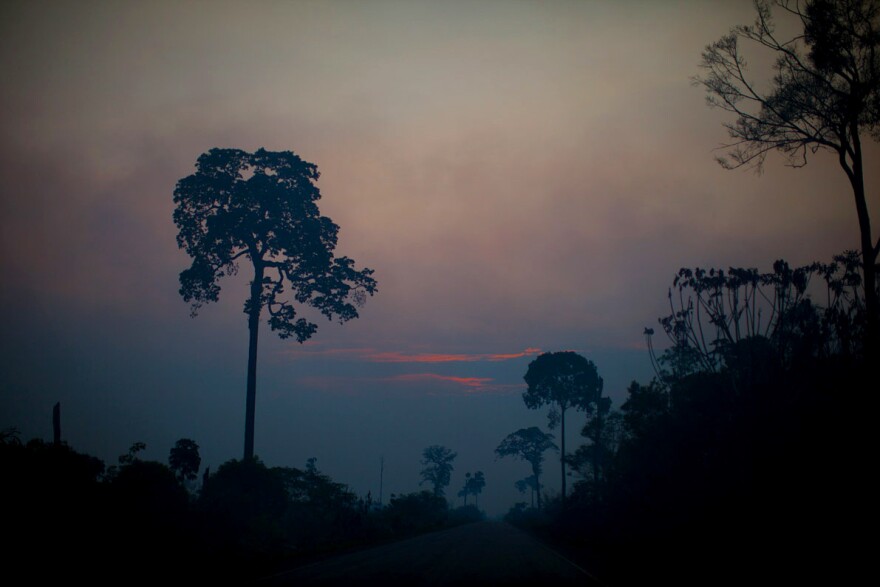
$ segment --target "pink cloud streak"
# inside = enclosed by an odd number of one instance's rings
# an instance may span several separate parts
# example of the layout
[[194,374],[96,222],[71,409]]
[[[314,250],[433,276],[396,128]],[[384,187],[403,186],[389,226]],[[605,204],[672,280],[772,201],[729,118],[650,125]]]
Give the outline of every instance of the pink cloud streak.
[[394,351],[390,352],[380,352],[367,355],[367,359],[374,362],[393,363],[432,363],[489,361],[493,362],[509,360],[537,354],[541,352],[540,349],[531,347],[517,353],[452,354],[436,353],[428,353],[408,354]]
[[406,382],[414,382],[430,380],[435,380],[451,382],[473,389],[485,389],[494,379],[485,377],[468,377],[450,376],[433,373],[413,373],[411,374],[403,374],[389,377],[385,380],[391,381]]
[[477,353],[473,354],[459,353],[408,353],[397,351],[378,351],[374,349],[364,348],[305,350],[296,350],[289,354],[299,355],[303,354],[319,356],[350,356],[371,362],[382,363],[439,363],[462,362],[477,362],[481,361],[494,362],[506,361],[523,357],[536,355],[542,352],[539,348],[530,347],[520,352],[512,353]]
[[433,381],[443,382],[453,384],[460,387],[467,393],[507,392],[522,388],[524,384],[502,384],[494,383],[494,378],[484,377],[465,377],[439,374],[435,373],[407,373],[388,377],[383,380],[395,383],[423,383]]
[[[377,383],[394,384],[394,387],[410,384],[413,388],[408,391],[419,390],[419,384],[428,384],[434,382],[450,384],[449,388],[457,388],[467,394],[478,393],[508,392],[521,389],[524,384],[504,384],[494,383],[494,379],[489,377],[467,377],[429,373],[408,373],[378,378],[373,378],[338,376],[309,376],[298,378],[297,384],[303,387],[322,392],[350,394],[361,394],[364,386],[371,388]],[[426,394],[433,395],[435,390],[423,390]]]

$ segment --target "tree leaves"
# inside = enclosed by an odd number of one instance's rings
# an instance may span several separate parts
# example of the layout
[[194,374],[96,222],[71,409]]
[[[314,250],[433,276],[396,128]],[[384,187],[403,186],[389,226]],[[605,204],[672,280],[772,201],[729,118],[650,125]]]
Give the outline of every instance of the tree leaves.
[[573,351],[544,353],[531,362],[524,378],[528,386],[527,391],[522,395],[526,406],[531,409],[536,409],[544,405],[556,405],[561,411],[571,407],[582,410],[586,408],[598,398],[601,391],[601,381],[595,364]]
[[272,152],[261,149],[253,153],[235,149],[212,149],[198,158],[195,173],[179,181],[174,192],[174,221],[178,229],[177,242],[193,259],[191,267],[180,273],[180,294],[192,307],[193,316],[206,303],[218,301],[220,292],[219,278],[237,273],[239,259],[248,257],[260,277],[260,308],[254,308],[252,300],[245,303],[246,314],[267,307],[270,314],[269,325],[282,338],[294,337],[301,343],[316,333],[317,325],[298,315],[293,303],[314,307],[327,318],[345,322],[358,316],[357,307],[377,291],[372,269],[356,270],[350,257],[333,257],[340,227],[320,213],[316,203],[321,194],[315,183],[320,175],[315,165],[305,161],[290,151]]

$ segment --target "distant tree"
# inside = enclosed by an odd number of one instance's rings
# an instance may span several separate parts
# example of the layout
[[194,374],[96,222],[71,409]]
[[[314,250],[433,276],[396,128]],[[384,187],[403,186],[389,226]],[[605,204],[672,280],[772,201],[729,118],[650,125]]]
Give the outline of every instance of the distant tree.
[[130,447],[127,453],[119,456],[117,460],[118,460],[119,465],[112,465],[106,468],[102,473],[102,479],[105,481],[110,482],[114,480],[119,473],[121,467],[124,467],[136,462],[140,461],[138,454],[139,453],[146,449],[146,444],[142,442],[135,442]]
[[463,486],[459,491],[457,495],[463,498],[463,506],[467,506],[467,498],[470,493],[469,483],[470,481],[471,475],[470,471],[465,474],[465,482]]
[[168,460],[170,468],[181,483],[185,481],[192,481],[196,479],[200,467],[201,459],[199,452],[199,447],[193,440],[184,438],[178,440],[170,451]]
[[566,492],[565,414],[567,409],[585,410],[600,397],[602,382],[594,363],[571,350],[562,352],[544,353],[531,362],[524,378],[528,386],[523,395],[524,402],[529,409],[537,409],[545,405],[550,405],[549,424],[551,429],[561,423],[560,439],[561,451],[561,496],[564,503]]
[[461,490],[458,491],[458,496],[463,498],[465,507],[467,504],[467,495],[473,495],[475,499],[475,504],[478,508],[478,497],[486,483],[484,475],[482,471],[478,471],[472,475],[470,472],[466,473],[466,478],[465,483]]
[[328,476],[318,470],[315,458],[309,458],[305,470],[289,467],[276,467],[271,469],[272,474],[281,480],[289,498],[288,507],[283,519],[283,524],[286,540],[300,548],[312,548],[318,545],[346,539],[358,530],[359,522],[364,514],[364,503],[358,509],[358,497],[343,484],[335,482]]
[[[545,451],[558,448],[553,441],[552,435],[542,432],[538,427],[529,427],[520,429],[508,435],[494,451],[500,457],[510,456],[528,462],[532,468],[532,476],[522,481],[530,483],[538,498],[538,509],[542,507],[540,487],[540,475],[542,471],[542,466]],[[524,484],[520,492],[526,489]],[[517,482],[518,490],[521,482]]]
[[582,445],[573,453],[569,457],[569,464],[585,478],[589,480],[594,488],[600,483],[607,481],[609,468],[620,445],[624,434],[624,428],[623,415],[618,411],[612,410],[610,398],[603,398],[602,402],[597,403],[596,409],[591,410],[588,414],[588,418],[581,432],[581,436],[589,440],[589,444]]
[[293,302],[313,307],[329,319],[337,318],[342,323],[358,316],[356,307],[377,290],[371,269],[355,270],[353,261],[346,257],[334,257],[339,227],[320,213],[316,203],[321,195],[314,182],[319,178],[318,168],[289,151],[272,152],[261,149],[253,153],[235,149],[213,149],[197,158],[196,173],[179,181],[174,192],[174,221],[179,230],[177,242],[193,259],[191,267],[180,273],[180,293],[184,300],[191,303],[193,316],[203,304],[219,300],[219,278],[237,273],[239,258],[249,259],[254,271],[250,291],[244,310],[248,317],[249,341],[244,460],[254,457],[255,388],[258,332],[262,308],[268,309],[270,326],[283,339],[294,337],[302,343],[315,333],[317,325],[297,314]]
[[0,445],[12,445],[19,446],[22,444],[20,438],[20,431],[14,427],[4,429],[0,430]]
[[313,457],[307,459],[306,469],[303,478],[304,495],[311,504],[318,504],[323,507],[338,506],[353,506],[357,498],[355,494],[350,491],[347,485],[335,482],[331,478],[320,471],[316,465],[317,458]]
[[433,492],[435,496],[443,496],[445,488],[449,485],[453,468],[452,462],[458,454],[441,445],[433,445],[424,449],[421,464],[425,467],[421,472],[422,482],[421,480],[420,485],[427,482],[433,486]]
[[[867,321],[866,344],[877,351],[880,316],[880,303],[878,299],[877,262],[880,244],[873,241],[864,176],[862,137],[880,138],[880,3],[876,0],[780,0],[774,2],[755,0],[757,16],[754,24],[737,26],[703,51],[701,67],[705,73],[693,80],[707,91],[707,104],[735,114],[735,121],[724,125],[732,140],[724,147],[729,149],[728,157],[718,157],[724,168],[754,167],[760,172],[769,151],[782,151],[791,167],[805,166],[809,153],[825,150],[834,153],[851,186],[859,224],[861,263],[864,280]],[[774,74],[766,90],[749,78],[747,65],[743,52],[744,41],[775,55]],[[772,15],[772,5],[798,20],[801,28],[792,38],[779,36]]]
[[534,474],[523,479],[516,481],[515,484],[516,489],[521,493],[525,493],[525,491],[530,490],[530,495],[531,499],[530,503],[530,507],[535,508],[535,493],[538,487],[537,481]]
[[146,444],[142,442],[135,442],[130,446],[128,453],[118,456],[118,462],[122,465],[128,465],[140,460],[136,455],[146,449]]
[[478,498],[486,484],[484,475],[482,471],[477,471],[468,481],[467,485],[468,491],[475,499],[475,506],[478,507]]
[[666,424],[670,415],[670,396],[668,386],[655,379],[645,386],[633,380],[627,390],[627,398],[621,407],[624,426],[630,436],[637,438],[645,438],[654,430]]

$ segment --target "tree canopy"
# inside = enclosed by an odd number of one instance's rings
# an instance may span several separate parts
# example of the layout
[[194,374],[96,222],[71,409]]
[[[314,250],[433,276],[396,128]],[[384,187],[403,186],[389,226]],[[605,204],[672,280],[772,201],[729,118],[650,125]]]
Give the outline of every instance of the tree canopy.
[[[563,411],[569,408],[585,410],[598,397],[601,381],[595,363],[572,351],[563,351],[542,354],[531,362],[524,378],[528,387],[522,396],[526,406],[531,409],[537,409],[545,405],[550,405]],[[551,421],[551,428],[556,426],[555,415]]]
[[183,438],[177,441],[169,453],[169,467],[175,474],[178,480],[182,482],[186,480],[192,481],[196,479],[201,463],[201,458],[199,454],[199,446],[194,440]]
[[565,500],[566,478],[565,433],[565,413],[567,409],[586,410],[601,397],[602,380],[594,363],[573,351],[543,353],[530,363],[524,378],[528,387],[522,397],[528,409],[537,409],[545,405],[550,405],[549,424],[551,428],[561,424],[560,436],[561,454],[562,496]]
[[456,458],[457,454],[450,449],[440,445],[433,445],[424,449],[421,463],[425,467],[421,472],[422,481],[419,483],[430,483],[433,487],[433,492],[435,496],[442,496],[446,487],[450,484],[453,467],[452,462]]
[[[766,0],[755,0],[757,16],[754,25],[739,25],[703,51],[701,67],[704,73],[693,80],[706,90],[708,104],[734,114],[734,120],[724,124],[732,141],[722,146],[728,154],[717,159],[725,168],[754,167],[761,171],[768,152],[779,151],[786,156],[788,165],[800,167],[806,164],[808,155],[824,150],[834,153],[851,186],[859,224],[866,307],[868,316],[866,339],[873,350],[877,350],[880,309],[878,304],[876,262],[880,248],[880,240],[873,242],[864,177],[862,137],[880,139],[880,3],[876,0],[778,0],[772,3]],[[773,75],[767,90],[750,78],[743,47],[748,44],[771,53],[775,58]],[[801,31],[793,36],[783,36],[778,32],[773,16],[773,6],[799,22]]]
[[[269,325],[283,338],[294,337],[302,343],[318,330],[316,325],[303,317],[297,318],[294,302],[314,307],[329,319],[336,317],[341,323],[358,316],[356,306],[377,290],[371,269],[355,270],[351,258],[334,256],[339,228],[330,218],[321,215],[316,202],[322,197],[315,183],[320,175],[316,165],[305,161],[291,151],[271,152],[261,148],[252,154],[236,149],[212,149],[198,158],[195,173],[179,181],[174,193],[174,221],[179,230],[176,241],[193,259],[191,267],[180,273],[181,294],[195,312],[204,304],[219,300],[220,277],[237,274],[239,258],[248,258],[259,271],[257,307],[267,307],[270,313]],[[249,316],[254,309],[254,300],[249,299],[244,308]]]
[[478,506],[478,497],[486,483],[484,475],[482,471],[478,471],[472,475],[469,471],[465,476],[465,482],[463,488],[458,493],[458,497],[463,497],[465,507],[467,504],[467,496],[472,494],[475,498],[475,502]]
[[180,180],[174,192],[174,221],[178,229],[177,242],[192,258],[192,265],[180,273],[180,293],[184,300],[191,303],[193,316],[203,304],[219,300],[220,278],[237,273],[239,259],[248,258],[254,270],[250,294],[244,306],[250,333],[244,458],[253,458],[253,439],[258,329],[262,308],[268,309],[270,327],[283,339],[294,337],[302,343],[316,333],[317,325],[297,313],[296,306],[311,306],[329,319],[335,318],[342,323],[358,316],[357,307],[377,290],[371,269],[356,270],[352,259],[334,256],[339,227],[320,213],[316,202],[322,196],[315,183],[320,176],[317,167],[289,151],[272,152],[261,149],[251,153],[236,149],[212,149],[198,158],[195,173]]
[[[538,507],[541,508],[540,478],[545,451],[552,449],[556,450],[557,446],[553,441],[552,435],[545,433],[536,427],[521,428],[505,437],[495,450],[496,455],[500,457],[510,456],[530,463],[532,470],[531,483],[538,495]],[[521,491],[524,490],[528,481],[524,479]]]

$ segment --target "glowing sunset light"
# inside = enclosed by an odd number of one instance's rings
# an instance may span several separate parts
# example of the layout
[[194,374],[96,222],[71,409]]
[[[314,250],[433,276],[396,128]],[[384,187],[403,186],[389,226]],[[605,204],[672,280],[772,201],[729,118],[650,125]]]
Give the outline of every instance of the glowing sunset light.
[[[764,272],[780,257],[798,267],[859,245],[850,185],[834,157],[817,153],[803,169],[790,169],[772,155],[762,176],[723,170],[711,150],[725,139],[724,116],[705,107],[705,92],[691,84],[704,48],[736,24],[754,21],[753,2],[536,2],[265,1],[252,3],[8,1],[0,5],[0,110],[4,113],[0,152],[0,241],[4,246],[0,311],[5,328],[0,365],[0,430],[18,429],[22,441],[52,437],[49,415],[57,401],[65,407],[64,442],[111,465],[135,441],[147,444],[144,459],[164,461],[177,438],[190,438],[204,448],[204,466],[213,470],[239,454],[248,360],[243,307],[254,272],[245,256],[237,273],[222,277],[222,294],[192,321],[178,290],[180,272],[193,263],[175,240],[173,191],[201,154],[213,148],[290,150],[319,167],[320,212],[340,227],[336,252],[374,270],[379,292],[344,326],[304,307],[296,314],[321,326],[306,345],[278,338],[266,322],[260,326],[255,451],[267,465],[299,467],[316,456],[322,469],[363,497],[377,494],[380,457],[395,471],[385,493],[419,491],[420,449],[438,443],[460,453],[455,472],[485,471],[487,513],[495,517],[523,498],[513,484],[522,477],[521,463],[496,461],[494,450],[514,429],[546,426],[547,413],[528,409],[521,398],[528,364],[543,352],[572,350],[595,362],[615,411],[625,402],[631,381],[647,384],[656,376],[643,332],[652,327],[658,352],[670,343],[657,319],[670,314],[668,290],[680,267],[755,267]],[[880,144],[865,141],[865,171],[875,199],[880,179]],[[566,430],[570,447],[589,442],[580,435],[586,416],[579,413]],[[550,475],[544,489],[553,494],[561,480]]]
[[511,353],[414,353],[410,354],[398,351],[382,351],[366,348],[304,349],[297,348],[284,351],[286,356],[338,356],[343,357],[348,356],[354,359],[378,363],[441,363],[464,362],[478,362],[482,361],[493,362],[505,361],[540,354],[542,349],[530,347],[519,352]]
[[541,353],[540,349],[534,348],[528,348],[518,353],[500,354],[489,353],[485,354],[455,354],[429,353],[409,354],[397,352],[384,352],[371,354],[366,357],[369,361],[388,363],[435,363],[458,362],[497,361],[503,361]]
[[372,354],[366,357],[369,361],[384,363],[434,363],[457,362],[464,362],[477,360],[474,355],[456,354],[433,354],[429,353],[410,355],[398,352],[384,352]]
[[402,374],[388,378],[393,381],[420,381],[428,379],[434,379],[444,381],[448,381],[460,384],[469,387],[481,388],[493,381],[492,378],[480,377],[467,377],[449,376],[432,373],[415,373],[411,374]]
[[509,391],[522,388],[524,384],[502,384],[494,383],[495,379],[488,377],[467,377],[437,374],[438,373],[408,373],[389,377],[384,380],[388,382],[422,384],[432,381],[435,381],[454,384],[463,388],[467,393],[482,392],[494,392]]

